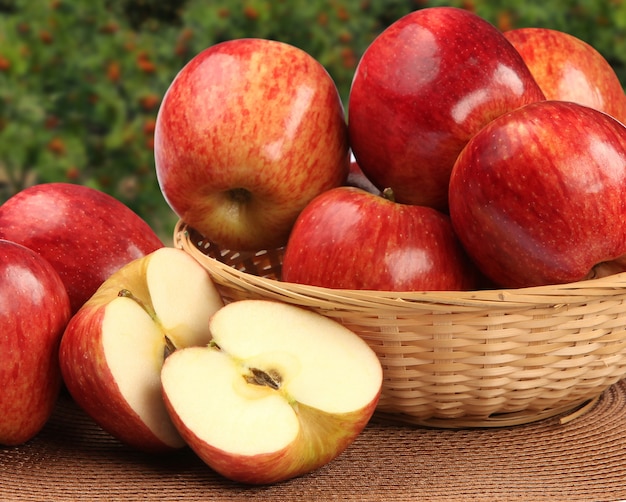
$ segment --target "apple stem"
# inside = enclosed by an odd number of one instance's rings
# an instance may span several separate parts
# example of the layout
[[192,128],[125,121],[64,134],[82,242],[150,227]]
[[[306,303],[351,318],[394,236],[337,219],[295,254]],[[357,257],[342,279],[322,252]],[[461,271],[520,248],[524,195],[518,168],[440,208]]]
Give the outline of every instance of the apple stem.
[[391,187],[387,187],[381,192],[381,196],[386,199],[392,202],[395,202],[395,195],[392,188]]
[[131,299],[141,306],[143,309],[153,320],[157,321],[156,314],[153,310],[149,309],[147,305],[140,299],[133,294],[130,290],[126,289],[121,289],[118,293],[118,297],[123,297]]

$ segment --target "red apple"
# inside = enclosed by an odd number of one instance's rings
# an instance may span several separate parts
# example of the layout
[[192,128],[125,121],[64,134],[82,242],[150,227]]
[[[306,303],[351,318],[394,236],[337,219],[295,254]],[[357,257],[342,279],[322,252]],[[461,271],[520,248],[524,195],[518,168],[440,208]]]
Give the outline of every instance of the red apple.
[[288,44],[262,39],[236,39],[211,46],[194,57],[173,80],[163,99],[157,118],[155,133],[155,159],[157,175],[164,197],[181,219],[217,244],[228,249],[249,250],[278,247],[284,244],[299,212],[316,195],[330,188],[343,184],[348,174],[349,152],[344,111],[335,83],[322,65],[307,53]]
[[531,102],[543,100],[544,96],[521,57],[498,29],[477,15],[462,9],[450,7],[432,7],[418,10],[399,19],[382,32],[365,51],[355,72],[349,98],[349,135],[353,152],[359,165],[367,177],[380,189],[391,187],[398,202],[425,205],[446,211],[449,175],[456,157],[470,137],[488,122],[501,114]]
[[214,470],[232,480],[254,484],[276,483],[313,471],[333,460],[351,444],[367,424],[380,398],[383,376],[381,364],[376,354],[363,339],[337,322],[307,309],[279,302],[260,300],[243,300],[230,303],[215,313],[209,322],[213,340],[209,346],[179,349],[166,359],[161,372],[164,400],[174,423],[191,448]]
[[169,451],[186,445],[169,419],[161,394],[160,372],[164,359],[175,349],[193,345],[207,345],[211,339],[208,324],[210,316],[223,305],[221,298],[205,269],[189,255],[180,249],[164,247],[131,262],[113,274],[71,319],[64,333],[59,350],[61,371],[68,390],[76,402],[106,431],[121,441],[139,450],[151,452]]
[[554,29],[529,27],[515,29],[504,32],[505,37],[510,41],[521,55],[547,99],[577,102],[607,113],[626,124],[626,95],[620,81],[611,65],[593,46],[574,36]]
[[0,346],[0,445],[18,445],[34,437],[43,427],[51,415],[61,387],[61,375],[58,358],[58,349],[63,331],[70,317],[70,302],[62,281],[50,264],[33,251],[21,245],[0,239]]
[[340,187],[326,192],[317,197],[306,207],[297,220],[285,250],[282,273],[283,281],[333,288],[397,291],[424,290],[460,290],[473,289],[475,285],[474,267],[469,262],[454,233],[448,216],[430,207],[401,204],[354,187]]
[[13,196],[0,206],[0,238],[19,243],[35,251],[50,262],[61,278],[67,288],[73,312],[77,311],[82,305],[111,274],[130,261],[162,247],[163,243],[147,223],[128,207],[110,195],[89,187],[66,183],[47,183],[29,187]]
[[626,265],[626,127],[607,114],[579,104],[560,101],[545,101],[528,105],[495,119],[472,138],[457,159],[450,179],[450,214],[454,228],[468,253],[485,275],[503,287],[520,287],[571,282],[623,271]]

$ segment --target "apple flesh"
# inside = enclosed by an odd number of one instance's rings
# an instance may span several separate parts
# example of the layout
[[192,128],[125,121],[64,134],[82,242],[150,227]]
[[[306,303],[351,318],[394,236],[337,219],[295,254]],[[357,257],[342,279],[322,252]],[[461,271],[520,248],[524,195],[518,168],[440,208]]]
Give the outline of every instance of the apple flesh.
[[401,291],[430,290],[467,290],[476,287],[477,276],[475,268],[462,248],[448,216],[430,207],[401,204],[387,198],[387,192],[380,196],[356,188],[343,187],[330,190],[315,198],[300,215],[295,224],[284,253],[282,269],[282,281],[342,289]]
[[233,250],[254,250],[274,248],[284,245],[297,215],[314,196],[327,189],[343,184],[348,174],[349,156],[347,129],[342,102],[334,82],[322,65],[307,53],[288,44],[270,40],[245,38],[222,42],[206,49],[194,57],[172,81],[163,99],[156,120],[154,151],[157,176],[165,199],[182,220],[221,247]]
[[381,190],[391,187],[398,202],[429,206],[447,212],[448,181],[455,159],[469,138],[482,127],[497,116],[531,102],[543,100],[544,96],[520,55],[497,28],[478,16],[466,10],[452,7],[430,7],[415,11],[400,18],[382,32],[367,48],[360,60],[354,75],[348,103],[348,123],[350,143],[356,160],[368,179]]
[[58,347],[65,327],[70,318],[70,302],[65,288],[60,278],[51,265],[33,251],[21,245],[0,239],[0,341],[0,444],[11,446],[24,443],[39,433],[51,415],[60,390],[62,381],[58,358]]
[[48,183],[31,186],[17,193],[0,206],[0,238],[19,243],[35,251],[48,261],[58,273],[66,287],[74,313],[91,297],[99,286],[114,272],[130,261],[145,255],[163,246],[162,242],[148,224],[128,207],[110,195],[89,187],[66,183]]
[[209,346],[181,349],[169,356],[162,367],[162,381],[164,398],[175,425],[192,449],[213,469],[232,480],[253,484],[276,483],[310,472],[330,462],[349,446],[366,425],[375,410],[382,388],[382,368],[376,354],[360,337],[335,321],[298,306],[263,300],[242,300],[227,305],[212,317],[210,327],[214,339]]
[[214,284],[202,266],[181,249],[164,247],[144,257],[134,260],[112,275],[71,319],[63,336],[60,348],[60,361],[63,378],[72,397],[102,428],[123,442],[143,451],[165,451],[184,446],[165,409],[161,395],[160,372],[164,357],[177,348],[192,345],[206,345],[211,339],[208,324],[209,317],[224,304]]
[[468,253],[483,273],[501,287],[520,287],[573,282],[626,270],[626,207],[623,200],[626,189],[626,127],[608,114],[576,103],[559,101],[545,101],[528,105],[495,119],[472,138],[457,159],[450,181],[450,216],[456,232]]
[[609,114],[626,124],[626,95],[620,81],[611,65],[593,46],[574,36],[558,30],[535,27],[525,27],[507,31],[503,34],[513,45],[521,55],[547,99],[554,100],[571,101],[591,107]]

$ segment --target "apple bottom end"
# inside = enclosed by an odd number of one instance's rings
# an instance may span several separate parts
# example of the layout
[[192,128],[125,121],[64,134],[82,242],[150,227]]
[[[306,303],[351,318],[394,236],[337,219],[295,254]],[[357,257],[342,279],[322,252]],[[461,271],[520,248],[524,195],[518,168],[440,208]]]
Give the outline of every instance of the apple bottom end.
[[300,404],[296,405],[301,422],[301,429],[295,440],[278,451],[248,455],[244,455],[226,451],[210,446],[190,431],[181,429],[181,435],[197,456],[210,468],[222,476],[234,482],[249,485],[273,485],[312,473],[328,464],[338,457],[352,444],[367,425],[376,408],[379,396],[364,409],[338,415],[334,415]]

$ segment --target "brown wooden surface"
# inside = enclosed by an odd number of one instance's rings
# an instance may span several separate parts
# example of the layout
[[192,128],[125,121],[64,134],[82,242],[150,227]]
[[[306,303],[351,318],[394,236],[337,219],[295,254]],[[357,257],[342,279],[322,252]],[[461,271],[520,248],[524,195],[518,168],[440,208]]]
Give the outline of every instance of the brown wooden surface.
[[565,424],[557,417],[514,427],[481,429],[436,429],[384,423],[379,420],[372,422],[352,446],[333,462],[314,473],[274,486],[250,487],[229,482],[213,472],[188,449],[162,458],[138,453],[119,443],[101,430],[66,397],[62,397],[54,415],[44,430],[26,445],[0,449],[0,500],[163,500],[279,500],[283,501],[334,500],[613,500],[626,499],[626,382],[622,381],[608,389],[587,413]]

